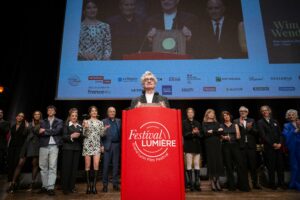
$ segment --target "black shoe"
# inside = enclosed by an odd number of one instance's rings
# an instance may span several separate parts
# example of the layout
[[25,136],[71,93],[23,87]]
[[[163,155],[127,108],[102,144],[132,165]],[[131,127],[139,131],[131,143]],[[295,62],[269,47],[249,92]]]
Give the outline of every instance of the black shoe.
[[213,181],[211,181],[211,188],[213,192],[216,192],[217,190],[215,184],[215,182]]
[[75,188],[74,187],[71,191],[71,193],[77,193],[77,189]]
[[262,189],[260,185],[256,184],[253,184],[253,189],[260,190]]
[[16,184],[12,182],[9,187],[6,191],[8,193],[14,193],[15,192]]
[[120,189],[118,185],[114,185],[113,188],[114,191],[120,191]]
[[29,186],[27,190],[25,191],[30,192],[34,189],[34,187],[35,183],[33,181]]
[[108,186],[107,185],[103,185],[103,187],[102,191],[105,193],[109,192],[108,191]]
[[69,195],[70,192],[68,191],[63,191],[64,196],[65,195]]
[[223,191],[220,184],[219,180],[217,180],[215,185],[216,185],[217,192],[218,191]]
[[47,194],[50,196],[54,196],[55,194],[54,190],[53,189],[49,189],[51,190],[48,190]]
[[273,190],[277,190],[277,186],[271,186],[272,191]]
[[280,185],[279,188],[283,190],[287,190],[289,188],[285,185]]
[[40,194],[47,193],[47,189],[43,187],[36,193]]

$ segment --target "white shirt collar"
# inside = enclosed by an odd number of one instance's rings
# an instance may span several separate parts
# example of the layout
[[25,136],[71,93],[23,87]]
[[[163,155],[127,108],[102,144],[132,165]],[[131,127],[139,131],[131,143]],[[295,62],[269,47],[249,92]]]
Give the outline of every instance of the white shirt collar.
[[171,30],[173,26],[174,18],[176,17],[177,13],[178,12],[175,12],[170,14],[164,13],[164,25],[166,30]]
[[80,126],[77,122],[75,123],[71,123],[73,122],[69,121],[69,126],[70,126],[74,125],[75,127]]

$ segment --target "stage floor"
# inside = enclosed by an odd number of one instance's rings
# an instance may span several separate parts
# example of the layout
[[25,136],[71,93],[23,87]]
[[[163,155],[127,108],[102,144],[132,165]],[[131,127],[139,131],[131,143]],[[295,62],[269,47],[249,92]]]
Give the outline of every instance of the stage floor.
[[[289,190],[284,191],[279,189],[275,191],[268,189],[258,190],[254,190],[250,192],[230,192],[225,190],[221,192],[214,192],[210,191],[209,182],[207,181],[202,181],[202,192],[186,192],[186,200],[207,199],[217,199],[228,200],[243,199],[247,200],[251,199],[255,200],[260,199],[266,200],[270,199],[293,200],[300,200],[300,193],[295,191]],[[103,184],[99,183],[97,184],[98,194],[94,195],[85,195],[85,183],[78,183],[76,186],[79,192],[72,194],[68,195],[64,195],[61,190],[57,189],[55,196],[49,196],[46,194],[37,194],[36,191],[28,192],[24,190],[20,190],[13,194],[7,194],[5,190],[6,190],[7,186],[3,178],[0,182],[0,199],[3,200],[54,200],[76,200],[91,199],[112,200],[116,200],[120,199],[120,193],[112,191],[112,186],[110,185],[108,193],[101,193],[102,185]]]

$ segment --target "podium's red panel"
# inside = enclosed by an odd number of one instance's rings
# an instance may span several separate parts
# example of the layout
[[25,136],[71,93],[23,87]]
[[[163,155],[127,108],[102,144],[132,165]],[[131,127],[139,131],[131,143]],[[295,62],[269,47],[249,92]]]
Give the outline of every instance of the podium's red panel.
[[182,138],[181,119],[181,112],[178,110],[159,107],[144,107],[127,111],[123,111],[122,138],[122,153],[121,176],[121,200],[181,200],[185,199],[184,187]]

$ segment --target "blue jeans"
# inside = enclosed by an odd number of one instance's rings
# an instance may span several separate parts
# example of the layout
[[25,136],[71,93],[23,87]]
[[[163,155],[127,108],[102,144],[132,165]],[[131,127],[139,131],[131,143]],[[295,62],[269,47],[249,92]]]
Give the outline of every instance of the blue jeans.
[[59,149],[57,145],[49,145],[46,147],[40,147],[39,154],[39,166],[41,170],[40,173],[41,173],[42,187],[48,190],[53,190],[55,185],[57,174],[57,161]]

